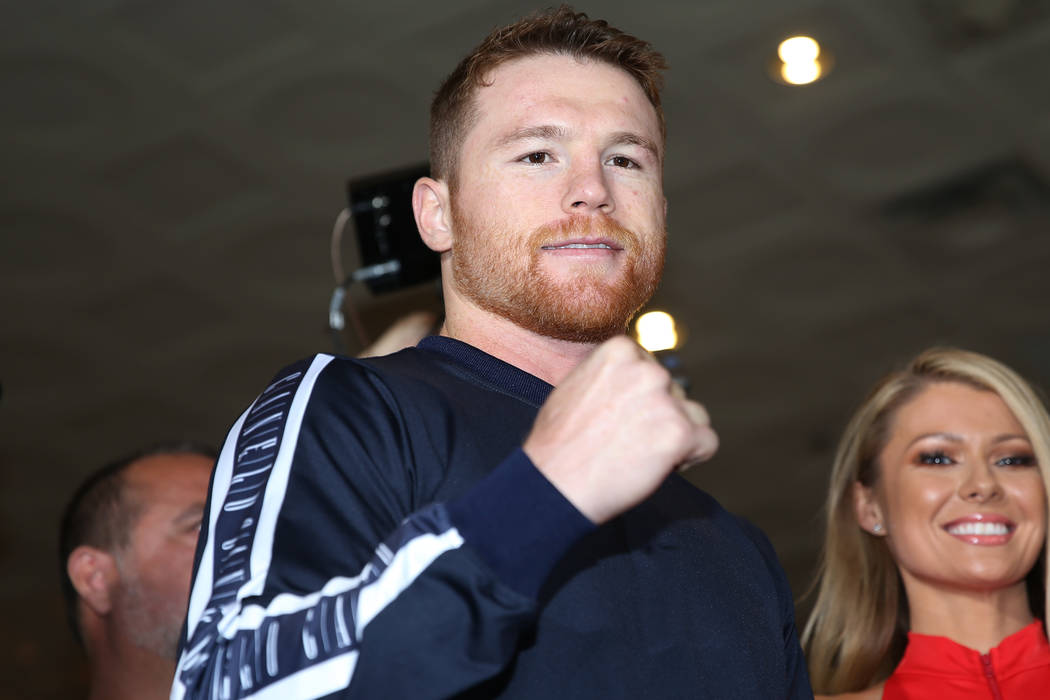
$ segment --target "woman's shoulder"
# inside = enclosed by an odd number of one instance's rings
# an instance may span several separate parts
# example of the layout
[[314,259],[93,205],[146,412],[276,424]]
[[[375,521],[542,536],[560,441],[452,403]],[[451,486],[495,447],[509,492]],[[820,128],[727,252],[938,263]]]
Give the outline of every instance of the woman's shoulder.
[[881,700],[883,689],[883,682],[877,685],[862,691],[832,695],[816,695],[814,700]]

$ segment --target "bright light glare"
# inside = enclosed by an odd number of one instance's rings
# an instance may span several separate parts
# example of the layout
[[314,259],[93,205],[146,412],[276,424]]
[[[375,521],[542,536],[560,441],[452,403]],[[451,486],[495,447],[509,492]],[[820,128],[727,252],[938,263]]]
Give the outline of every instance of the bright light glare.
[[820,46],[813,38],[806,36],[794,36],[781,42],[778,48],[778,55],[785,64],[802,63],[813,63],[820,54]]
[[651,352],[672,349],[677,346],[678,340],[674,318],[665,312],[659,311],[653,311],[644,314],[637,319],[635,326],[638,342],[647,350]]
[[815,81],[821,76],[821,67],[818,61],[811,61],[807,62],[793,62],[783,64],[781,68],[781,75],[787,83],[795,85],[804,85]]

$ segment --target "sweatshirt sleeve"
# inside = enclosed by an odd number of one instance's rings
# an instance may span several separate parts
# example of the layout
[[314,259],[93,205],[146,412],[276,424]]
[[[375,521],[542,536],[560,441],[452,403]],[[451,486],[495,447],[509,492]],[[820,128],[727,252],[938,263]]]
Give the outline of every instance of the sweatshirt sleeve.
[[320,355],[281,372],[233,426],[216,466],[198,550],[183,641],[171,698],[190,698],[447,697],[497,675],[512,659],[520,636],[536,619],[535,592],[562,553],[592,525],[516,450],[455,502],[413,508],[412,447],[383,388],[364,380],[332,388],[324,375],[332,356]]
[[742,518],[736,519],[755,544],[764,561],[775,587],[783,647],[783,671],[784,697],[790,700],[810,700],[814,697],[810,682],[805,658],[801,648],[795,621],[793,596],[786,576],[772,545],[764,533],[757,526]]

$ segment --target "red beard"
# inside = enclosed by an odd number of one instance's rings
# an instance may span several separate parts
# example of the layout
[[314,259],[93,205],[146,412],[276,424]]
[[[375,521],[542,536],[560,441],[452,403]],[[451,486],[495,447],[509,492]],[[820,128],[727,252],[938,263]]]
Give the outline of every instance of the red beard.
[[[605,216],[574,216],[554,225],[542,226],[531,233],[521,245],[515,243],[521,239],[513,234],[492,232],[488,227],[474,227],[459,216],[459,210],[453,207],[453,220],[456,236],[452,257],[453,283],[471,302],[526,329],[551,338],[576,342],[596,343],[625,332],[628,322],[654,292],[663,270],[665,251],[665,236],[659,236],[646,248],[638,236]],[[623,250],[618,254],[626,257],[621,270],[611,277],[604,265],[596,266],[567,281],[559,281],[542,269],[542,245],[583,237],[599,237],[614,240]]]

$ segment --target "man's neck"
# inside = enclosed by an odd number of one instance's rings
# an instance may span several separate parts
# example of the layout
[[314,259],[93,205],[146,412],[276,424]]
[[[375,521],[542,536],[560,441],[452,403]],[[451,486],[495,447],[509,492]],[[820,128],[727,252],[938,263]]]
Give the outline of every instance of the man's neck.
[[119,651],[113,647],[95,648],[90,655],[91,682],[88,700],[138,700],[163,699],[169,697],[175,669],[175,661],[160,657],[153,653],[125,644],[119,644]]
[[525,329],[504,318],[473,306],[468,314],[448,313],[441,330],[441,334],[469,344],[555,386],[596,348],[596,344],[565,341],[547,337]]

